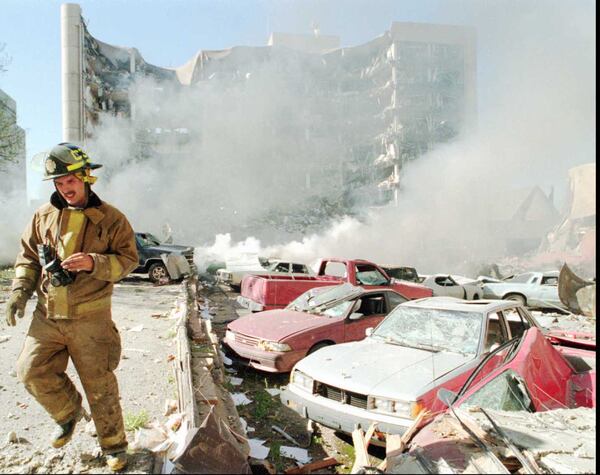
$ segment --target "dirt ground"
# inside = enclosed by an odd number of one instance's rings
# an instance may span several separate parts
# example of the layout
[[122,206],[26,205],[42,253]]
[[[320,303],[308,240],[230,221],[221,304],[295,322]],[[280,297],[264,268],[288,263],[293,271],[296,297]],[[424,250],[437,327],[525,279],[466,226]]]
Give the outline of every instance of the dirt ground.
[[[48,439],[55,426],[51,419],[26,391],[23,385],[16,378],[15,363],[22,346],[34,305],[33,300],[28,303],[26,316],[18,322],[16,327],[7,327],[4,321],[4,308],[10,286],[11,271],[0,271],[0,354],[0,405],[4,410],[0,417],[0,473],[110,473],[98,455],[96,438],[89,433],[93,431],[93,423],[86,426],[85,421],[79,423],[72,441],[62,449],[52,449],[48,443]],[[154,419],[162,420],[166,398],[176,399],[176,388],[171,365],[166,358],[175,351],[171,330],[174,321],[166,318],[181,288],[179,284],[155,287],[147,280],[136,278],[128,278],[115,286],[113,301],[113,318],[121,334],[123,351],[121,363],[116,372],[120,387],[122,404],[126,427],[133,428]],[[153,473],[154,459],[151,453],[140,452],[132,454],[130,464],[125,473]],[[72,365],[69,364],[68,373],[81,392],[81,386]],[[131,429],[128,433],[129,442],[133,441],[134,433]]]
[[[306,448],[313,461],[332,456],[340,462],[339,466],[321,470],[320,473],[349,473],[354,461],[354,449],[350,438],[316,424],[312,433],[307,430],[307,421],[281,403],[279,396],[271,396],[266,389],[278,389],[288,384],[289,374],[270,374],[239,366],[230,366],[230,376],[244,379],[239,386],[228,384],[229,391],[233,393],[244,393],[253,403],[237,407],[239,414],[254,431],[248,433],[248,437],[265,441],[264,446],[271,448],[267,460],[280,473],[289,468],[297,466],[294,460],[282,456],[279,450],[281,446],[295,447],[289,440],[272,430],[273,425],[278,426]],[[199,290],[200,303],[211,315],[213,328],[221,340],[224,336],[227,323],[249,312],[237,304],[236,299],[239,294],[224,285],[209,285]],[[374,466],[386,457],[384,451],[375,447],[370,452]]]

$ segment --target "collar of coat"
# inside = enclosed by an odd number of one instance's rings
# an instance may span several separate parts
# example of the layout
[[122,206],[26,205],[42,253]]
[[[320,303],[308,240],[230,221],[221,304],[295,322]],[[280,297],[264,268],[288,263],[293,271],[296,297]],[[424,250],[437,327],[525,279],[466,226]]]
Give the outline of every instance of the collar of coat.
[[[103,204],[99,197],[91,190],[90,191],[87,203],[84,209],[84,213],[95,225],[104,218],[104,213],[100,210],[100,206]],[[61,210],[68,207],[68,204],[62,198],[57,191],[56,191],[51,194],[50,203],[59,210]]]

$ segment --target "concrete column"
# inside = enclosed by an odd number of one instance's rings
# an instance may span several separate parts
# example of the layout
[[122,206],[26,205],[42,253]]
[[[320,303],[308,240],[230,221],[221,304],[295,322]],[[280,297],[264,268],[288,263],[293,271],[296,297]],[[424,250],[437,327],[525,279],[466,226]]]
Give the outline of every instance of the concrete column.
[[83,97],[82,82],[83,76],[82,51],[83,47],[81,17],[81,9],[78,4],[66,3],[61,5],[61,73],[62,95],[62,137],[64,141],[81,144],[84,138],[83,129]]

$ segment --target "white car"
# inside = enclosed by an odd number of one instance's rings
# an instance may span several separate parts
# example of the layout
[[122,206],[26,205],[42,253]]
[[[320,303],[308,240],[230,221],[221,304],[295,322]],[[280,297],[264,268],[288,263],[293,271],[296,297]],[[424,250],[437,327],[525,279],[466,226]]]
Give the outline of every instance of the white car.
[[[503,349],[511,342],[522,337],[526,330],[533,327],[541,329],[533,318],[519,303],[511,301],[468,301],[445,297],[432,297],[399,304],[375,329],[366,330],[367,337],[361,341],[340,344],[322,348],[299,361],[292,371],[289,384],[281,395],[282,402],[304,417],[336,430],[351,433],[358,424],[365,430],[375,421],[380,434],[403,434],[413,423],[419,412],[424,409],[434,413],[442,409],[436,396],[439,388],[443,387],[452,391],[458,391],[472,371],[490,352]],[[502,354],[499,361],[507,355]]]
[[481,285],[477,281],[461,276],[442,274],[437,274],[426,276],[421,283],[433,290],[433,296],[443,296],[454,297],[467,300],[477,300],[483,298],[483,290]]
[[227,264],[227,268],[217,270],[216,276],[218,281],[233,287],[240,288],[242,279],[247,275],[265,275],[278,274],[301,275],[314,275],[313,271],[304,264],[280,260],[270,260],[266,261],[262,260],[261,262],[246,264],[242,265],[238,264]]
[[559,271],[551,271],[547,272],[530,272],[516,275],[512,277],[496,283],[487,283],[483,285],[483,297],[487,299],[501,299],[518,301],[524,305],[531,307],[554,309],[566,309],[565,305],[561,302],[558,293],[558,283]]

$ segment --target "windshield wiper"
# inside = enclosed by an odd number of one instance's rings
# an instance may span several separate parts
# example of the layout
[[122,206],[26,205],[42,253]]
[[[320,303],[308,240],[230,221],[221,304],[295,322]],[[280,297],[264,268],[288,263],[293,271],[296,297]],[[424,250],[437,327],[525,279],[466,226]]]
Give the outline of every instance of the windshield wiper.
[[386,342],[392,344],[399,346],[403,346],[411,348],[425,350],[433,353],[437,353],[441,351],[440,349],[432,346],[415,343],[409,343],[404,340],[397,340],[390,337],[384,337]]

